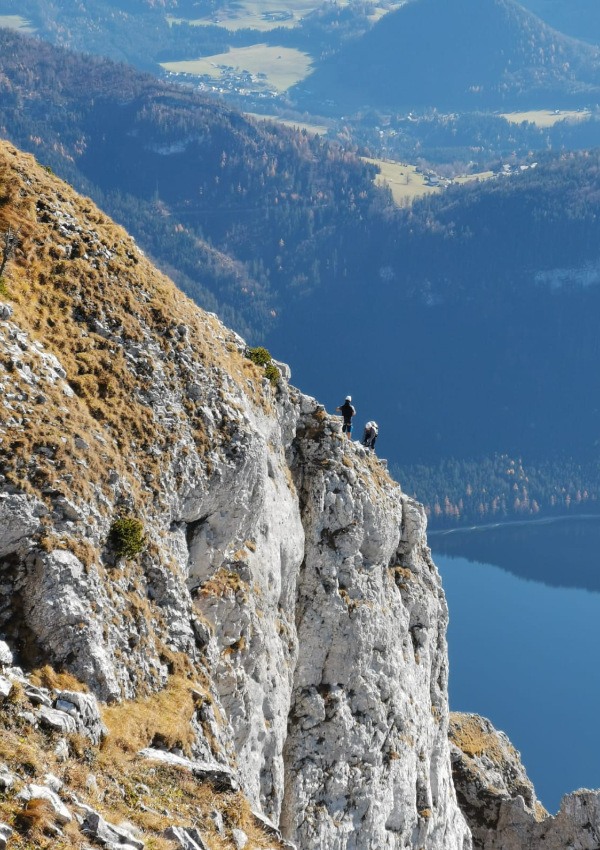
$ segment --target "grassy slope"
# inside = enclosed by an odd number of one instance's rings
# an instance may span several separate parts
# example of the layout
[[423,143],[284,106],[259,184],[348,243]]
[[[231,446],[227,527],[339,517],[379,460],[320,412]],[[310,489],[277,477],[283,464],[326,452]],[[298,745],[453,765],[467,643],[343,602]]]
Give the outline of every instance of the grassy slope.
[[[145,259],[127,234],[86,199],[65,187],[60,190],[64,214],[87,224],[75,239],[71,228],[61,230],[51,214],[40,222],[40,213],[56,192],[56,178],[11,146],[1,142],[0,189],[0,228],[19,229],[20,247],[14,262],[9,264],[5,283],[18,325],[60,359],[76,395],[65,399],[59,387],[47,391],[55,394],[48,419],[41,415],[36,430],[27,429],[18,443],[1,449],[4,473],[12,483],[30,489],[25,464],[35,446],[56,444],[64,472],[74,474],[74,486],[86,489],[90,482],[79,475],[67,448],[61,450],[61,437],[79,432],[93,434],[103,427],[102,450],[95,455],[94,477],[106,482],[110,468],[119,471],[138,490],[141,473],[152,476],[158,488],[160,465],[146,454],[147,445],[170,446],[172,435],[158,427],[146,405],[136,400],[134,380],[122,352],[116,350],[100,335],[81,326],[98,319],[110,327],[119,327],[128,342],[142,341],[140,322],[159,339],[179,324],[191,325],[194,331],[194,348],[199,359],[218,358],[229,373],[244,383],[251,365],[231,352],[217,350],[212,339],[217,326],[216,319],[202,313]],[[53,478],[53,466],[41,454],[37,474],[40,484]],[[97,272],[90,277],[90,262],[82,254],[99,256]],[[10,408],[6,393],[0,401],[10,419]],[[77,246],[72,259],[65,259],[67,246]],[[178,381],[173,363],[169,380]],[[168,335],[164,343],[166,352],[173,344]]]

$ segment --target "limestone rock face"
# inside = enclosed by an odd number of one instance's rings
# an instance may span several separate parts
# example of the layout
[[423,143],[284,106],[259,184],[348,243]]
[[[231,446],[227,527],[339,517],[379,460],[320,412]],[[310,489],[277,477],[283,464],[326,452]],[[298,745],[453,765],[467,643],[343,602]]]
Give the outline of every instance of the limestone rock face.
[[285,832],[299,847],[358,848],[470,848],[470,835],[455,804],[447,752],[447,666],[446,641],[447,609],[438,574],[425,543],[425,517],[421,506],[406,497],[384,473],[377,459],[339,437],[339,424],[326,416],[321,408],[305,401],[291,460],[296,479],[306,535],[305,555],[298,579],[296,616],[299,650],[285,757],[287,769],[282,824]]
[[276,402],[277,416],[272,419],[248,410],[235,443],[235,455],[204,492],[198,493],[196,506],[189,496],[184,503],[193,516],[189,547],[189,576],[195,607],[209,627],[211,636],[206,651],[213,663],[213,676],[218,695],[231,725],[240,772],[255,804],[269,817],[279,817],[284,785],[283,747],[286,735],[297,646],[294,618],[296,577],[303,557],[304,535],[296,493],[285,459],[285,447],[295,429],[297,414],[285,387],[281,387]]
[[488,720],[477,715],[452,713],[450,717],[450,732],[453,778],[459,802],[472,830],[475,847],[487,847],[491,836],[495,835],[506,810],[514,807],[528,817],[531,822],[544,818],[547,814],[536,798],[534,789],[526,774],[519,755],[504,733],[497,731]]
[[22,495],[4,493],[0,493],[0,557],[5,557],[19,548],[20,544],[27,541],[28,537],[39,528],[40,522],[39,515],[44,512],[42,505]]

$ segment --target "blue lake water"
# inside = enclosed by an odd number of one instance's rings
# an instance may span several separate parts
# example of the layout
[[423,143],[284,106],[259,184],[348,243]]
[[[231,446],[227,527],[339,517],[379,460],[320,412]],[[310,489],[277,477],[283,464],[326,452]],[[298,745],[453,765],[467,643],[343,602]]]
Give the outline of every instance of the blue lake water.
[[557,811],[562,795],[581,787],[600,788],[600,659],[600,517],[430,535],[435,561],[441,573],[449,605],[450,701],[451,710],[475,712],[488,717],[498,729],[505,731],[519,752],[540,800],[552,812]]

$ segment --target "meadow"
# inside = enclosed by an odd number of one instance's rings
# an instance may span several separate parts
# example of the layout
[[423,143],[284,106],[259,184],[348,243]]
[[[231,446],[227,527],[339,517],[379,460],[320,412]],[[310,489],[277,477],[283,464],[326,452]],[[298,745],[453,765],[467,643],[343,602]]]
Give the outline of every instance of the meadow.
[[300,131],[304,130],[311,135],[317,135],[326,136],[330,128],[324,124],[315,124],[307,122],[281,118],[275,115],[247,112],[246,115],[258,121],[271,121]]
[[[322,0],[276,0],[275,7],[272,0],[245,0],[241,2],[225,3],[210,14],[194,19],[187,19],[171,15],[167,16],[167,20],[171,26],[184,23],[195,26],[218,25],[232,31],[249,28],[265,32],[277,28],[291,28],[297,26],[302,19],[323,5]],[[399,4],[381,5],[373,1],[370,17],[374,22]],[[342,7],[349,5],[350,0],[338,0],[337,6]]]
[[400,206],[412,202],[415,198],[440,191],[440,187],[428,185],[425,175],[413,165],[388,160],[368,158],[363,159],[378,166],[380,171],[375,180],[376,184],[389,186],[395,203]]
[[191,20],[187,20],[171,16],[167,18],[170,25],[176,25],[184,22],[194,26],[212,25],[216,24],[232,31],[249,28],[261,31],[268,31],[279,27],[290,28],[296,26],[301,18],[313,11],[321,4],[316,0],[296,0],[289,4],[283,3],[274,8],[272,0],[247,0],[242,3],[222,6],[210,15]]
[[500,115],[511,123],[518,124],[529,122],[534,124],[538,127],[543,128],[552,127],[560,121],[575,122],[589,120],[591,113],[587,110],[530,110],[532,111],[505,113]]
[[[189,61],[168,62],[161,65],[165,70],[178,74],[183,73],[225,80],[228,74],[246,71],[253,75],[262,74],[265,88],[272,88],[282,92],[307,76],[311,68],[312,60],[308,55],[294,48],[274,47],[262,43],[247,47],[233,48],[227,52]],[[253,79],[253,88],[257,81]]]
[[363,159],[378,166],[380,171],[375,179],[376,185],[386,185],[390,188],[394,202],[399,206],[405,206],[417,198],[436,193],[440,191],[450,183],[464,183],[476,180],[488,179],[493,176],[493,172],[489,171],[474,174],[460,175],[450,179],[433,178],[434,182],[415,165],[390,160],[369,158],[364,157]]

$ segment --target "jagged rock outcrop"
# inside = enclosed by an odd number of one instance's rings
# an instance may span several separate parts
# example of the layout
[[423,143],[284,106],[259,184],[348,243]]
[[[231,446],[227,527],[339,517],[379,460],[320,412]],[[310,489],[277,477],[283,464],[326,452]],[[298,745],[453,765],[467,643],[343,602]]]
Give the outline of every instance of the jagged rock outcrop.
[[472,831],[474,848],[482,850],[564,850],[571,847],[580,850],[596,850],[600,845],[600,791],[580,790],[563,798],[557,816],[550,816],[538,800],[517,752],[504,733],[496,731],[488,720],[475,714],[451,714],[450,727],[453,776],[459,802]]
[[300,419],[293,460],[306,535],[304,560],[298,580],[296,612],[299,650],[286,751],[286,792],[283,817],[284,830],[302,847],[355,848],[431,847],[462,848],[470,846],[470,839],[454,803],[447,758],[447,657],[445,640],[447,609],[438,574],[426,545],[424,512],[419,505],[401,494],[371,455],[340,440],[339,425],[317,408]]

